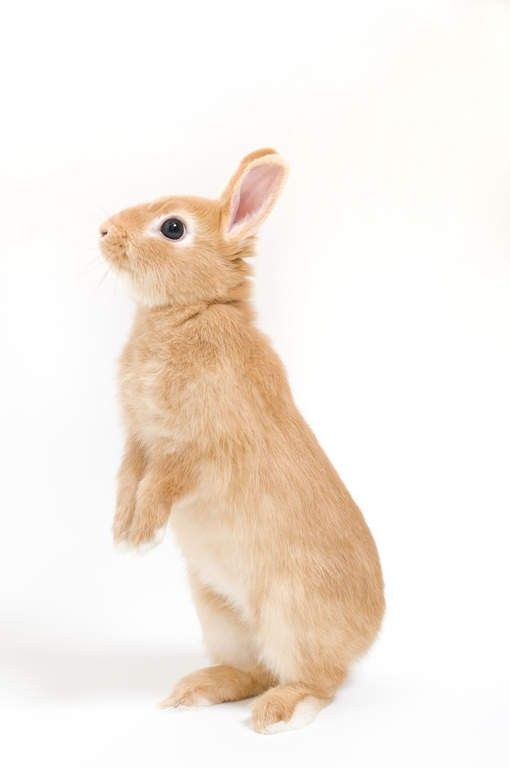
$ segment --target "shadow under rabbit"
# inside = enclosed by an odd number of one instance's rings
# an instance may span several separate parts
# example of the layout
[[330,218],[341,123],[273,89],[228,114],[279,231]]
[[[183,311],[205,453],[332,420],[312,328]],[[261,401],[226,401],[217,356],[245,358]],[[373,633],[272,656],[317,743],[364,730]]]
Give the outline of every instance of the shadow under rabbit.
[[28,695],[56,699],[76,699],[104,697],[122,695],[152,697],[155,704],[166,695],[179,678],[200,667],[207,665],[206,657],[197,653],[174,650],[167,651],[141,645],[135,648],[95,643],[88,643],[59,636],[42,638],[36,633],[8,634],[2,630],[0,662],[0,672],[4,685],[7,677],[8,686],[18,688]]

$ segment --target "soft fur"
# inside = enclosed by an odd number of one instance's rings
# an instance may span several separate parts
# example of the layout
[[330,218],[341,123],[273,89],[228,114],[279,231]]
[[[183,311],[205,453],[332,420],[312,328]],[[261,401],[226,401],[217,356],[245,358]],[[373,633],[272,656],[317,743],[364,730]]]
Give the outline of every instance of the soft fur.
[[[120,471],[114,537],[136,547],[152,542],[169,520],[188,563],[192,589],[208,649],[215,665],[183,678],[165,704],[170,706],[211,704],[259,695],[252,709],[253,726],[260,732],[273,732],[310,720],[333,696],[355,658],[368,649],[377,634],[384,611],[383,583],[376,547],[362,515],[293,402],[283,366],[264,335],[253,325],[245,258],[252,255],[255,233],[275,202],[287,175],[283,161],[273,150],[261,150],[246,157],[219,200],[184,197],[165,198],[120,212],[101,227],[103,255],[126,277],[139,304],[131,335],[120,360],[120,390],[127,437]],[[160,221],[175,214],[185,222],[188,232],[182,241],[169,241],[159,232]]]

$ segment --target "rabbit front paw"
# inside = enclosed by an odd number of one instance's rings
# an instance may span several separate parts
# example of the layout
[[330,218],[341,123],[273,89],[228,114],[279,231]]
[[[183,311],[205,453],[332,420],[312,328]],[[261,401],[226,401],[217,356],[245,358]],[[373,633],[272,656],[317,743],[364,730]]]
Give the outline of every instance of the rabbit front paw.
[[138,549],[149,549],[160,543],[164,535],[164,522],[158,527],[154,527],[149,524],[142,523],[139,525],[133,525],[126,540],[129,545]]
[[138,489],[133,517],[126,538],[129,544],[137,548],[141,547],[152,546],[160,542],[169,516],[169,505],[158,494],[158,487],[150,476],[143,479]]
[[131,500],[125,500],[119,499],[114,518],[112,531],[114,542],[117,544],[124,542],[129,538],[129,534],[135,511],[135,499],[134,496]]
[[138,529],[131,530],[128,538],[123,542],[126,546],[127,549],[135,549],[139,552],[143,553],[152,549],[160,544],[164,537],[165,531],[165,525],[157,529],[149,529],[145,527]]

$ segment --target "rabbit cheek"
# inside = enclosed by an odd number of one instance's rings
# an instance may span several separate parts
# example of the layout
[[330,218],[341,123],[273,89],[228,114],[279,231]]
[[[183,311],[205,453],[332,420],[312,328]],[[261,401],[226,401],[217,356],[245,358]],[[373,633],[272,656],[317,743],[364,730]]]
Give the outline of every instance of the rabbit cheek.
[[139,302],[146,306],[156,306],[164,304],[168,301],[167,291],[165,281],[162,274],[162,270],[152,263],[130,262],[130,269],[129,280],[134,298]]

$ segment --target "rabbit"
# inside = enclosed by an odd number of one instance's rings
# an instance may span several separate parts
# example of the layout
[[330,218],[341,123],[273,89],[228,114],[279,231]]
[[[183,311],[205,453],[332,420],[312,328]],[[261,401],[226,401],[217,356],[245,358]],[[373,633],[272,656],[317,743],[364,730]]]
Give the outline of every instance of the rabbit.
[[251,712],[252,726],[262,734],[306,726],[332,699],[354,660],[370,647],[380,628],[385,606],[382,574],[376,546],[362,515],[294,403],[282,362],[254,323],[247,258],[253,255],[257,231],[275,204],[288,174],[282,157],[272,149],[261,149],[245,157],[220,198],[166,197],[119,212],[100,227],[100,246],[105,257],[126,279],[137,305],[133,328],[120,360],[120,397],[126,432],[125,450],[118,475],[118,495],[113,527],[114,541],[141,548],[158,540],[169,521],[187,563],[192,594],[213,665],[182,678],[162,707],[194,707],[255,697]]

